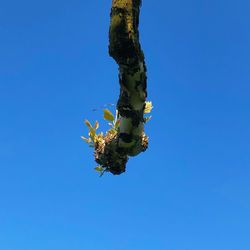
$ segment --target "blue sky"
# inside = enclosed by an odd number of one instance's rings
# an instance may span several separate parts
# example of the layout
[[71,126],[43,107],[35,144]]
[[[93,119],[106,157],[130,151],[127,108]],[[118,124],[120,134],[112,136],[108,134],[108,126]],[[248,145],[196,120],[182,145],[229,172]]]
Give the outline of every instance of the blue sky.
[[116,103],[119,92],[116,63],[108,56],[108,32],[111,1],[57,1],[8,0],[0,2],[0,118],[0,250],[84,250],[202,250],[250,250],[250,244],[250,144],[250,72],[250,19],[249,14],[250,2],[246,0],[174,1],[143,1],[140,24],[141,42],[145,53],[148,70],[148,98],[154,103],[153,118],[145,128],[150,139],[149,149],[138,157],[129,159],[126,173],[120,176],[105,175],[102,179],[94,172],[95,163],[91,151],[79,137],[88,133],[83,122],[85,117],[91,121],[102,120],[101,110],[93,113],[92,109],[108,103]]

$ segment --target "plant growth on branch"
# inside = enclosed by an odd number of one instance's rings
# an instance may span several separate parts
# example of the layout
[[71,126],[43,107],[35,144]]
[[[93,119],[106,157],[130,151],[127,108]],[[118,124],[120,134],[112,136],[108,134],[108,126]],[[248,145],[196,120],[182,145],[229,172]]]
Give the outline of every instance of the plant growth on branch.
[[139,40],[139,33],[138,29],[141,0],[113,0],[112,3],[110,18],[109,41],[109,54],[115,60],[118,65],[119,71],[119,75],[120,93],[116,108],[116,115],[114,115],[107,109],[104,110],[104,119],[109,120],[111,128],[105,134],[96,132],[100,124],[97,122],[92,126],[88,120],[84,120],[89,129],[89,138],[81,137],[94,148],[95,161],[100,165],[95,169],[101,173],[101,175],[105,172],[110,172],[113,174],[118,175],[125,172],[126,164],[128,160],[129,156],[135,156],[147,149],[148,145],[148,138],[144,132],[144,123],[151,118],[144,115],[151,112],[152,107],[152,103],[146,101],[147,93],[147,86],[146,67],[144,59],[144,55]]

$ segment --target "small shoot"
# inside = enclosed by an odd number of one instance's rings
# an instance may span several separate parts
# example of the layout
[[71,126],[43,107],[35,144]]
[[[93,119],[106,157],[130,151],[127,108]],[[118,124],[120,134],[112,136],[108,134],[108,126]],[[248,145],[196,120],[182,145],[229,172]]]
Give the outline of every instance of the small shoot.
[[[144,114],[148,114],[152,111],[153,107],[152,102],[150,101],[146,101],[145,104]],[[144,119],[145,124],[147,122],[151,119],[152,116],[145,116]]]
[[99,174],[99,177],[102,177],[104,173],[110,171],[106,169],[99,165],[100,166],[95,167],[95,169],[98,173],[99,171],[100,176]]
[[97,128],[98,130],[99,124],[97,120],[95,123],[93,128],[91,124],[87,119],[84,121],[86,125],[89,129],[89,134],[88,132],[89,138],[87,138],[83,136],[80,137],[85,141],[85,142],[89,144],[90,147],[94,147],[94,144],[97,136],[96,133]]
[[144,114],[146,114],[150,113],[153,108],[152,103],[151,101],[146,101],[145,104]]
[[[82,139],[87,143],[88,143],[89,147],[95,148],[100,146],[101,145],[105,145],[107,137],[108,138],[110,139],[116,137],[119,130],[120,122],[118,110],[117,109],[115,115],[108,109],[104,109],[103,112],[103,118],[107,121],[110,128],[105,134],[105,135],[101,132],[97,134],[96,132],[99,127],[99,123],[97,120],[93,126],[92,125],[88,120],[84,121],[89,130],[88,134],[88,138],[81,136]],[[105,172],[109,172],[109,167],[99,165],[94,168],[100,174],[100,178]],[[151,101],[146,101],[145,104],[144,115],[149,114],[152,110],[153,106]],[[145,123],[151,119],[151,116],[146,116],[145,115],[144,120]]]
[[100,166],[96,166],[95,169],[97,171],[101,173],[102,171],[103,173],[104,168],[103,167],[99,165]]

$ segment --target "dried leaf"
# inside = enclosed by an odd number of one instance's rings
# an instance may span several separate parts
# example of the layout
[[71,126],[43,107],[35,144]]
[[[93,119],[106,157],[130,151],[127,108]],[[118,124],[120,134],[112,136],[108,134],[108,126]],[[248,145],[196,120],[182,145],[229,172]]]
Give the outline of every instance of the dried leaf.
[[82,138],[85,142],[90,143],[91,142],[91,138],[86,138],[82,136],[81,135],[81,140]]

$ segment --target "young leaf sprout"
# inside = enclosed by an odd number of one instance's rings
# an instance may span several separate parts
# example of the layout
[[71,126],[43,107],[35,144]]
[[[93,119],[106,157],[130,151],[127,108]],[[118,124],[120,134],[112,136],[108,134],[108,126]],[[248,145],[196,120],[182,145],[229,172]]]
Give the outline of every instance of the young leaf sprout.
[[[110,129],[104,133],[103,132],[97,133],[97,131],[99,127],[99,123],[100,122],[96,121],[93,126],[86,118],[84,122],[87,127],[89,131],[88,133],[88,137],[81,136],[81,138],[90,146],[88,147],[92,147],[96,150],[99,150],[104,148],[107,143],[112,139],[116,137],[119,132],[120,121],[118,118],[118,113],[117,109],[115,115],[108,109],[107,108],[103,110],[103,116],[104,120],[108,121],[108,123],[110,127]],[[100,175],[101,177],[105,172],[109,172],[109,166],[105,166],[99,165],[98,166],[94,168]],[[148,114],[152,111],[153,105],[152,107],[152,102],[147,101],[145,102],[145,106],[144,115]],[[144,122],[147,122],[151,117],[152,116],[147,117],[146,115],[144,118]]]

